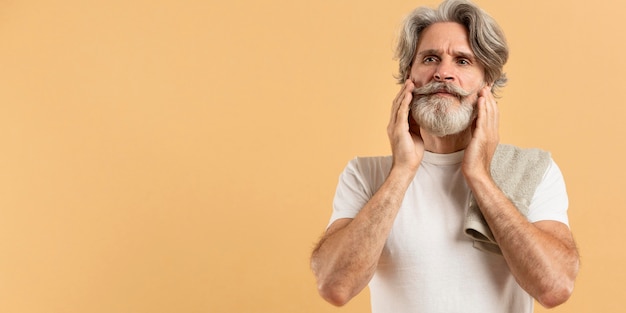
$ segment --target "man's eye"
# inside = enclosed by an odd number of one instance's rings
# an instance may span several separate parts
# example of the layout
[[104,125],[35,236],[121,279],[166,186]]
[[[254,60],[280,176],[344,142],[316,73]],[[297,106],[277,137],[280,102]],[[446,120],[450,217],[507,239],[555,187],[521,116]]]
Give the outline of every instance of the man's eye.
[[459,59],[458,62],[459,64],[464,65],[468,65],[471,63],[468,60],[464,59]]
[[434,62],[436,61],[436,57],[428,56],[430,57],[425,57],[423,61],[425,63],[429,63]]

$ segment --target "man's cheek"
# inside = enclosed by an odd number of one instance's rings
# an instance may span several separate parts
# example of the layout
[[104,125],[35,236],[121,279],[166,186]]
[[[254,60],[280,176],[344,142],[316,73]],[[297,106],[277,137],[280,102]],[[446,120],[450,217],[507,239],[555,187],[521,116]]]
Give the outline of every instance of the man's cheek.
[[464,102],[466,103],[470,103],[472,106],[472,108],[476,109],[477,104],[478,100],[478,95],[477,93],[473,93],[473,94],[467,97]]

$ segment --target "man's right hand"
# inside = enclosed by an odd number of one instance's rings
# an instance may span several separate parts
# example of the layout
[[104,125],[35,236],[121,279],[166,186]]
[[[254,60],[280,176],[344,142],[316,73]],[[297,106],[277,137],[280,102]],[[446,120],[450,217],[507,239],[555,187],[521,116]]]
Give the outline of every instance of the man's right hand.
[[412,91],[415,87],[414,83],[408,78],[393,102],[389,123],[387,129],[393,156],[393,167],[406,169],[415,172],[418,168],[424,153],[424,144],[420,134],[418,126],[410,127],[409,123],[410,107],[413,97]]
[[394,100],[388,129],[393,155],[393,166],[388,176],[359,212],[353,218],[339,219],[331,224],[313,252],[311,258],[311,266],[317,279],[319,292],[324,299],[337,306],[343,305],[363,290],[370,281],[376,270],[385,244],[401,206],[406,192],[413,180],[424,153],[424,146],[417,124],[412,132],[409,125],[409,110],[414,84],[408,80]]

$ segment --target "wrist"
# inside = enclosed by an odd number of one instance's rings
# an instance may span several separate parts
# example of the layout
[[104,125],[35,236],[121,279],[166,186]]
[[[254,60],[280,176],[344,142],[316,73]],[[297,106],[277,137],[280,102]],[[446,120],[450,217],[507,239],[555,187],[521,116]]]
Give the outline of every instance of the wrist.
[[476,170],[474,171],[463,171],[464,176],[466,181],[471,190],[483,189],[491,186],[495,186],[495,182],[492,177],[490,171],[483,171]]
[[389,178],[402,182],[407,185],[411,183],[413,180],[419,167],[419,162],[417,165],[399,164],[394,163],[391,169],[389,174]]

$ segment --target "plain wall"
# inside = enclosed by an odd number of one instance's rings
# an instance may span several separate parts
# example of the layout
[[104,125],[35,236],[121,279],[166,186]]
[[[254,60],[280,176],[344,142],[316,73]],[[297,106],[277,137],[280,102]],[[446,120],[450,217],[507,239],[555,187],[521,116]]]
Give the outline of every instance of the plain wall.
[[[385,130],[391,103],[398,90],[393,78],[397,65],[392,59],[395,35],[402,17],[417,5],[435,5],[436,1],[190,1],[1,1],[0,10],[0,312],[271,312],[367,312],[370,306],[367,291],[339,310],[319,298],[308,263],[309,253],[327,223],[338,175],[353,156],[390,154]],[[625,198],[619,194],[624,181],[624,74],[626,70],[624,2],[616,0],[520,1],[481,0],[476,2],[497,19],[506,33],[512,51],[505,69],[510,80],[499,101],[501,113],[501,142],[550,150],[565,176],[570,199],[570,222],[582,255],[582,265],[574,294],[568,303],[550,312],[623,312],[626,255],[621,238],[626,237]]]

